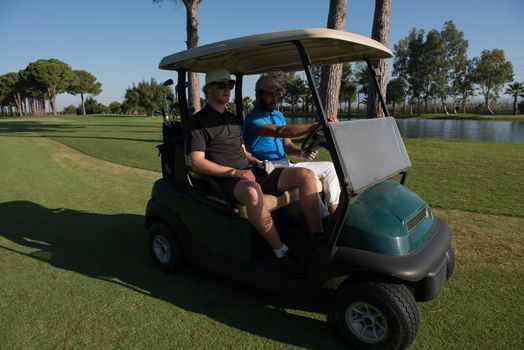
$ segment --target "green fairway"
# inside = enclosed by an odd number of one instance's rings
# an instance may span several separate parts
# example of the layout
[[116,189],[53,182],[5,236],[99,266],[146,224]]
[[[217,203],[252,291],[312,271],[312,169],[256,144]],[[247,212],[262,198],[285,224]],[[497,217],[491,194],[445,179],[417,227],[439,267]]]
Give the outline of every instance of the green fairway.
[[[161,120],[157,118],[105,117],[68,117],[0,120],[0,336],[0,349],[128,348],[139,349],[345,349],[345,342],[325,319],[329,306],[329,295],[324,295],[311,305],[301,305],[192,267],[176,275],[167,275],[157,270],[147,255],[143,216],[153,181],[161,176],[157,145],[161,138]],[[517,349],[523,347],[524,261],[524,145],[506,145],[466,142],[448,142],[421,140],[405,140],[413,165],[406,184],[437,208],[436,213],[447,221],[453,230],[457,261],[455,274],[435,301],[420,304],[421,325],[413,349]]]

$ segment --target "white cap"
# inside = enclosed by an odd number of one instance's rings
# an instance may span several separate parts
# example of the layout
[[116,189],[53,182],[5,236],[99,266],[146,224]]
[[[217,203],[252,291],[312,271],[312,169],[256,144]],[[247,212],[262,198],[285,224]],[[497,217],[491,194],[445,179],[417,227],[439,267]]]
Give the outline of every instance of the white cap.
[[231,77],[229,71],[223,68],[214,68],[206,72],[205,83],[206,86],[211,83],[216,83],[230,81],[234,81]]
[[264,76],[260,78],[259,78],[257,82],[256,81],[255,91],[264,90],[262,91],[270,92],[274,92],[278,90],[282,90],[282,88],[274,78],[270,76]]

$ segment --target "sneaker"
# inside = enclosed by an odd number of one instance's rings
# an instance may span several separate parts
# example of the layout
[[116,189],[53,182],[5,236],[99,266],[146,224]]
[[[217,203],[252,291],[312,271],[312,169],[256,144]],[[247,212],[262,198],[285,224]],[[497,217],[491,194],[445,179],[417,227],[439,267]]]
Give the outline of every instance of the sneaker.
[[304,278],[306,274],[306,268],[294,255],[289,249],[285,255],[280,258],[277,258],[280,268],[285,271],[293,277],[300,278]]

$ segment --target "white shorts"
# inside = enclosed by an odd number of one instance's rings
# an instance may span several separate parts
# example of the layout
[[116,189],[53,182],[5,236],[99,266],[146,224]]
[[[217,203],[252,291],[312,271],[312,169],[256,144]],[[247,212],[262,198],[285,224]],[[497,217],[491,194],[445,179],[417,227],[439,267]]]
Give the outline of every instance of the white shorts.
[[338,205],[341,191],[339,182],[333,163],[328,161],[310,162],[302,162],[294,164],[289,162],[286,158],[281,160],[273,161],[272,162],[275,167],[290,167],[288,166],[308,168],[313,171],[318,179],[320,180],[323,186],[323,191],[326,203],[327,206]]

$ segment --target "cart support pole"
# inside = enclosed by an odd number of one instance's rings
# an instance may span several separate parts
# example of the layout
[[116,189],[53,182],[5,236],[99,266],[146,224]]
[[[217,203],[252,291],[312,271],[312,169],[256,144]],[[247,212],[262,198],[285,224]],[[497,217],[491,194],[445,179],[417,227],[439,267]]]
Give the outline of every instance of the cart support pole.
[[292,41],[297,48],[299,52],[303,65],[304,69],[308,82],[308,84],[312,92],[316,108],[320,115],[321,122],[324,127],[327,127],[328,121],[323,104],[320,100],[318,89],[314,83],[313,76],[311,69],[311,64],[309,56],[302,44],[298,41]]
[[[320,99],[319,93],[313,79],[313,74],[311,68],[311,62],[308,53],[300,42],[301,41],[292,41],[297,48],[301,58],[310,89],[311,89],[313,97],[317,110],[320,114],[320,118],[319,118],[324,130],[324,135],[329,146],[328,149],[335,151],[330,152],[337,174],[345,174],[340,164],[341,164],[340,158],[336,151],[336,149],[333,138],[330,132],[329,133],[328,120],[323,105]],[[339,180],[345,189],[347,187],[344,178],[339,176]],[[352,193],[348,193],[349,197]]]
[[324,269],[330,256],[332,256],[337,241],[347,214],[347,210],[349,202],[349,198],[353,193],[349,185],[349,179],[344,178],[344,170],[342,169],[340,157],[336,149],[333,137],[329,129],[328,122],[324,108],[320,98],[318,90],[315,85],[311,68],[311,61],[307,52],[299,40],[293,42],[297,48],[303,64],[304,69],[313,97],[317,110],[320,114],[320,121],[324,131],[324,135],[328,144],[328,148],[338,177],[343,189],[340,199],[338,210],[342,214],[337,217],[334,225],[332,225],[331,233],[328,241],[326,245],[323,249],[323,253],[315,255],[317,261],[316,265],[322,268],[316,272],[316,282],[319,282],[323,273],[322,269]]
[[176,85],[178,96],[178,100],[181,117],[181,121],[184,128],[187,128],[187,124],[189,120],[189,114],[187,97],[186,90],[186,78],[187,70],[183,69],[179,69],[181,70],[177,70],[178,76],[177,87]]
[[243,74],[239,73],[235,75],[236,79],[235,90],[235,102],[236,112],[237,116],[242,118],[243,121],[244,119],[244,109],[242,91]]
[[[370,74],[377,93],[382,107],[385,115],[386,117],[390,117],[384,98],[383,94],[377,80],[376,73],[374,68],[371,62],[368,58],[365,57],[364,59],[368,66],[368,69]],[[367,102],[370,103],[374,103],[374,100],[373,102],[369,101]]]

